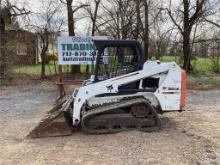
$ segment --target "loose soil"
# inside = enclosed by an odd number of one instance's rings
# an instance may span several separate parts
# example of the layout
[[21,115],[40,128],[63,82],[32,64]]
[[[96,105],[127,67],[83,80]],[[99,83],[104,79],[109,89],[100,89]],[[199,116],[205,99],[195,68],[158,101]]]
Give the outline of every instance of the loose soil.
[[205,165],[209,164],[216,165],[220,165],[220,90],[205,90],[207,91],[192,90],[188,91],[186,111],[182,112],[166,113],[161,116],[163,126],[160,132],[147,133],[135,131],[104,135],[89,135],[79,131],[75,132],[70,136],[51,138],[31,139],[25,137],[37,124],[45,115],[48,110],[52,108],[55,101],[56,93],[56,88],[51,82],[39,83],[26,85],[8,86],[10,87],[0,88],[0,127],[1,131],[0,136],[0,164],[56,164],[87,164],[91,165],[102,164],[129,164],[127,165],[152,164],[165,165],[174,164],[183,165],[188,164]]

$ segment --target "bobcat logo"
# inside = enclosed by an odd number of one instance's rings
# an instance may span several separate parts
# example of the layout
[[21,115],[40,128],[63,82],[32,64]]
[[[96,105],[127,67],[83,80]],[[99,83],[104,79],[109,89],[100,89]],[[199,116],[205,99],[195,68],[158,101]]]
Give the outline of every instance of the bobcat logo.
[[111,90],[109,91],[113,90],[113,85],[109,85],[111,86],[106,86],[107,90]]

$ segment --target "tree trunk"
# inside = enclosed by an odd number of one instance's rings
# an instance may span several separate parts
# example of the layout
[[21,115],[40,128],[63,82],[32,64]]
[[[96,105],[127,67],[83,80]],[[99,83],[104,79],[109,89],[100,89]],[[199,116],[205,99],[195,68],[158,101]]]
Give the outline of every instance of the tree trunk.
[[47,49],[46,46],[47,45],[43,46],[41,54],[41,60],[42,58],[41,67],[41,79],[47,78],[46,77],[45,71],[46,59],[46,53]]
[[[6,74],[7,65],[6,62],[6,58],[5,49],[6,45],[5,40],[5,24],[3,16],[1,15],[0,16],[0,78],[5,78]],[[0,15],[1,13],[0,11]]]
[[147,0],[144,0],[145,14],[145,23],[144,38],[144,50],[145,60],[148,60],[149,58],[149,50],[148,52],[149,48],[149,13],[148,4]]
[[140,8],[140,0],[136,0],[136,15],[137,19],[135,33],[134,32],[134,37],[137,41],[138,40],[140,32],[140,25],[141,21]]
[[123,13],[124,13],[123,8],[123,2],[124,1],[120,0],[118,2],[118,7],[120,18],[119,18],[121,26],[120,24],[121,38],[122,39],[127,39],[127,30],[125,26],[125,17]]
[[94,2],[97,4],[95,4],[95,8],[94,15],[92,19],[92,36],[96,35],[95,34],[96,28],[96,22],[98,11],[99,6],[100,2],[100,0]]
[[[98,11],[99,5],[101,1],[102,0],[96,0],[98,1],[95,0],[95,6],[94,15],[91,14],[92,26],[92,31],[91,35],[94,36],[96,31],[96,23]],[[86,73],[89,74],[89,65],[86,65]]]
[[191,52],[190,45],[190,38],[191,28],[189,18],[189,0],[183,0],[184,10],[184,20],[183,25],[184,23],[184,28],[182,33],[183,39],[183,61],[184,59],[183,65],[183,69],[187,70],[185,71],[188,72],[190,71],[191,62],[190,64],[190,56]]
[[[73,0],[67,0],[67,8],[68,20],[68,24],[69,36],[75,36],[75,24],[73,14],[72,4]],[[71,72],[72,74],[76,73],[80,73],[80,65],[72,65],[71,68]]]
[[160,60],[161,54],[161,45],[159,40],[159,43],[155,44],[157,45],[156,48],[157,46],[156,56],[156,60]]
[[41,54],[42,63],[41,64],[41,79],[47,78],[46,77],[45,71],[46,59],[46,53],[48,49],[49,45],[49,35],[50,35],[46,29],[42,35],[41,33],[41,39],[43,44]]
[[183,68],[187,71],[185,72],[189,72],[190,70],[190,63],[191,65],[190,60],[190,53],[191,55],[190,48],[190,38],[189,34],[191,33],[187,32],[184,32],[183,37],[183,58],[184,62],[183,63]]
[[44,79],[46,77],[45,70],[45,53],[42,52],[41,55],[42,62],[41,65],[41,79]]
[[67,0],[67,8],[68,20],[68,24],[69,36],[75,36],[75,31],[74,22],[73,13],[72,4],[73,0]]

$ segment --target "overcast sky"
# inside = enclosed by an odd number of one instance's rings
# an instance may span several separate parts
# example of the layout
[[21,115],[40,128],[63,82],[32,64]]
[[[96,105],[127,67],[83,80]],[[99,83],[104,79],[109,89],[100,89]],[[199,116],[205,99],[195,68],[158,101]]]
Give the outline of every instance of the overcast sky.
[[[28,10],[32,11],[34,13],[39,13],[42,7],[41,0],[10,0],[12,3],[18,5],[19,7],[23,7],[23,6]],[[75,30],[78,35],[86,35],[87,30],[88,32],[89,21],[85,19],[81,19],[76,21],[76,28]],[[67,22],[67,13],[66,6],[63,4],[61,4],[60,7],[62,11],[61,15],[65,20]],[[67,28],[67,24],[63,27],[64,32],[65,30],[64,34],[67,34],[68,29]],[[80,3],[77,1],[75,1],[75,4]],[[77,14],[81,13],[83,11],[79,11]],[[80,1],[81,3],[86,0],[82,0]],[[60,0],[56,0],[58,1]]]

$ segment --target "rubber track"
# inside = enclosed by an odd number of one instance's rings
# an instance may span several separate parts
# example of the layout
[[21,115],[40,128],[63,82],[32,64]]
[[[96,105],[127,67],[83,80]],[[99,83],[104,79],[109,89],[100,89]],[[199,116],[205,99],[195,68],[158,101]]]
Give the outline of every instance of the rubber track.
[[[123,131],[134,130],[134,128],[128,128],[110,129],[103,129],[99,130],[95,129],[90,129],[86,127],[85,122],[93,117],[97,116],[96,115],[104,113],[109,112],[112,110],[116,109],[130,106],[134,104],[142,103],[149,104],[149,101],[144,98],[140,98],[140,97],[138,98],[125,100],[120,102],[108,105],[104,105],[100,107],[93,109],[84,113],[82,117],[81,124],[81,126],[82,130],[88,133],[93,134],[100,134],[115,133]],[[136,128],[137,129],[141,131],[148,132],[156,131],[160,129],[161,125],[161,122],[157,113],[154,108],[150,105],[152,108],[152,113],[156,121],[156,125],[152,127]]]

